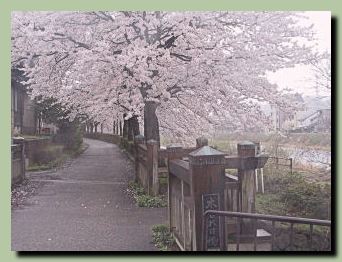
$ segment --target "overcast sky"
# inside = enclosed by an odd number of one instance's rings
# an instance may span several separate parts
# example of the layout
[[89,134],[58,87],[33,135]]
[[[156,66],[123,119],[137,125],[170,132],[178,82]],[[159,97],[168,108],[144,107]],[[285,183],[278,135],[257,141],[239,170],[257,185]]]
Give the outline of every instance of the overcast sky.
[[[269,73],[269,80],[273,83],[277,83],[280,89],[286,88],[290,88],[304,95],[330,95],[330,91],[326,90],[317,90],[312,80],[313,76],[308,66],[296,66],[295,68],[287,69],[280,70],[275,73]],[[317,41],[317,49],[319,52],[323,52],[327,50],[331,53],[331,15],[330,11],[311,11],[309,12],[305,12],[305,15],[309,18],[302,22],[305,24],[313,24],[313,29],[316,33]]]

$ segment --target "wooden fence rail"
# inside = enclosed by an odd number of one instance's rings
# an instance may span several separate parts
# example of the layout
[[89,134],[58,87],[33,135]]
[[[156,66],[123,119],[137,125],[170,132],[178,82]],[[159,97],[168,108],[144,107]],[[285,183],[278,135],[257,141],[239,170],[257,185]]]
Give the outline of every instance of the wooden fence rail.
[[[237,143],[237,155],[229,155],[208,146],[208,140],[203,138],[196,139],[196,147],[190,148],[184,148],[180,146],[172,145],[164,149],[160,149],[156,141],[150,140],[146,142],[143,136],[139,135],[134,138],[134,142],[121,139],[118,143],[134,156],[136,180],[144,187],[146,192],[152,195],[157,195],[161,190],[160,177],[166,173],[167,181],[169,224],[170,230],[177,244],[181,250],[204,250],[203,243],[206,243],[205,250],[227,250],[229,240],[237,225],[239,226],[239,236],[243,239],[249,239],[262,232],[262,238],[270,238],[270,234],[264,229],[256,228],[253,218],[246,216],[241,223],[238,216],[233,216],[229,219],[224,219],[212,212],[220,211],[250,214],[255,213],[256,188],[256,170],[263,168],[270,157],[257,152],[257,144],[250,142]],[[232,173],[226,172],[233,170],[237,171]],[[205,211],[208,215],[204,219]]]
[[[255,216],[256,182],[255,171],[266,165],[268,159],[268,155],[257,154],[256,145],[250,142],[244,142],[237,145],[238,156],[229,156],[206,145],[191,152],[186,156],[182,155],[182,159],[169,160],[168,168],[169,172],[169,215],[170,229],[180,249],[189,251],[204,250],[234,250],[255,251],[258,242],[258,250],[267,251],[272,251],[275,231],[271,228],[269,233],[269,226],[262,223],[255,224]],[[272,217],[260,215],[257,219],[261,220],[270,218],[291,223],[301,223],[310,224],[313,220],[302,218]],[[291,246],[298,244],[294,242],[299,240],[293,237],[293,224],[287,232],[290,234]],[[217,215],[216,212],[227,212],[230,216],[229,220]],[[226,169],[237,169],[237,175],[227,174]],[[330,226],[331,221],[318,221]],[[237,214],[245,214],[243,220]],[[312,224],[309,232],[312,239]]]

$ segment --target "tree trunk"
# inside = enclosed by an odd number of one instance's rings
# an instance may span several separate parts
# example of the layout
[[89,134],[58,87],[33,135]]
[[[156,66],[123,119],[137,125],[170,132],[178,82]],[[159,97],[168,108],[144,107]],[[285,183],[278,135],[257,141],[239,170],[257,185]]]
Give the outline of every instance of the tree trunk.
[[99,132],[97,131],[98,123],[95,123],[95,133]]
[[159,105],[155,102],[151,101],[147,101],[145,102],[144,113],[144,136],[146,140],[147,141],[152,139],[157,141],[159,145],[160,144],[159,125],[158,119],[156,114],[156,110],[158,106]]
[[[122,130],[123,136],[124,138],[128,138],[128,120],[125,120],[124,118],[123,125],[123,132]],[[124,116],[125,118],[125,115]]]
[[127,134],[127,138],[129,141],[133,141],[133,137],[132,126],[132,119],[131,117],[128,121],[127,119],[127,131],[128,129]]
[[119,131],[119,135],[122,136],[123,135],[122,128],[122,122],[120,119],[119,123],[119,127],[118,125]]
[[133,116],[132,121],[132,127],[133,135],[134,137],[138,135],[140,135],[140,130],[139,125],[138,118],[137,116]]
[[128,120],[128,139],[129,141],[133,141],[135,136],[140,134],[139,125],[138,119],[137,116],[134,116]]
[[117,122],[113,121],[113,134],[116,135],[117,134],[116,131],[116,123]]
[[41,130],[42,120],[40,115],[38,118],[38,132],[39,136],[41,134]]

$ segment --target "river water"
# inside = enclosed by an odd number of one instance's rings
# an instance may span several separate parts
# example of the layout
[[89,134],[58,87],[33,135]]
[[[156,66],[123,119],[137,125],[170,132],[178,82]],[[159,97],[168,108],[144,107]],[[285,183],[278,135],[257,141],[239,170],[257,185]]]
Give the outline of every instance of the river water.
[[330,168],[331,164],[331,152],[329,151],[325,151],[321,150],[304,148],[286,147],[281,147],[281,149],[285,151],[288,155],[288,157],[293,158],[294,164],[295,165],[308,165],[313,167],[322,168]]

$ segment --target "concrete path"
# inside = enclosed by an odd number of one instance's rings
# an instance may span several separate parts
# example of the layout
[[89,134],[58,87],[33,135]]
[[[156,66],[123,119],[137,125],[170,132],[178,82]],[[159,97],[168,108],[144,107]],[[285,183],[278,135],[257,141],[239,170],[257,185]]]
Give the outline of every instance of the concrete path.
[[132,164],[116,145],[94,140],[84,139],[89,147],[81,156],[71,162],[69,166],[54,172],[33,173],[29,174],[29,179],[39,181],[44,185],[38,189],[37,194],[29,198],[22,207],[14,208],[12,212],[12,250],[19,251],[48,251],[52,250],[77,251],[150,251],[157,250],[151,242],[151,229],[153,225],[167,222],[167,208],[160,208],[154,209],[137,207],[126,193],[127,182],[134,177]]

